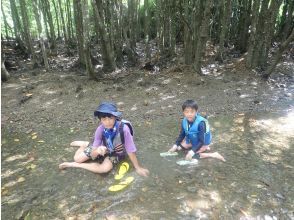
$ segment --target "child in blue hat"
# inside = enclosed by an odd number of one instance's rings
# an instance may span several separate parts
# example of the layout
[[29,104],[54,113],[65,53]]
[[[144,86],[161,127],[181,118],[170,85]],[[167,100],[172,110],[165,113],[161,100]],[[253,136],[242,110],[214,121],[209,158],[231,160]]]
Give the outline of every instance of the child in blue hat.
[[210,150],[209,144],[211,143],[212,136],[207,119],[198,114],[198,106],[195,100],[187,100],[183,103],[182,107],[184,118],[182,121],[180,133],[175,143],[169,150],[170,152],[174,152],[178,150],[188,150],[185,159],[188,160],[204,158],[215,158],[220,160],[225,161],[223,156],[217,152],[206,152]]
[[[79,147],[74,156],[74,162],[65,162],[59,165],[60,170],[70,167],[82,168],[97,173],[108,173],[114,166],[116,164],[128,156],[137,172],[141,176],[149,176],[149,170],[141,167],[137,159],[136,154],[137,150],[133,138],[133,129],[130,123],[127,121],[120,119],[122,113],[118,111],[116,105],[110,102],[101,102],[94,114],[94,116],[99,118],[101,123],[96,130],[93,143],[91,144],[86,141],[75,141],[71,143],[71,146],[77,146]],[[92,159],[94,162],[86,163],[83,163]]]

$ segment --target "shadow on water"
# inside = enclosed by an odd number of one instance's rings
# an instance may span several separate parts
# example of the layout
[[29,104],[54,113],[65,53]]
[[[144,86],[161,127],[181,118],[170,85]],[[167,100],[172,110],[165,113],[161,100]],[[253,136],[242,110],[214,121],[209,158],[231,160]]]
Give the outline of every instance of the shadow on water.
[[87,136],[86,131],[82,131],[48,130],[46,135],[47,139],[42,141],[41,134],[36,134],[37,138],[33,139],[31,134],[18,134],[2,129],[2,172],[1,176],[2,184],[2,219],[21,219],[28,215],[35,219],[103,219],[107,217],[115,219],[248,219],[263,219],[267,217],[274,219],[293,219],[294,204],[293,200],[294,196],[293,156],[294,111],[283,114],[279,113],[274,114],[264,113],[256,115],[244,114],[217,117],[209,119],[213,134],[213,140],[212,151],[217,151],[226,157],[226,163],[213,159],[202,159],[197,166],[177,166],[176,161],[184,156],[183,152],[177,157],[161,158],[159,153],[167,150],[171,145],[178,132],[178,120],[173,116],[164,117],[159,120],[139,122],[135,121],[136,143],[139,149],[138,157],[140,162],[151,171],[150,178],[139,177],[132,168],[127,175],[135,177],[135,181],[124,191],[113,193],[108,192],[108,187],[115,183],[112,172],[106,175],[98,175],[79,169],[58,170],[58,164],[65,160],[71,160],[73,154],[76,149],[68,146],[71,141],[82,135]]

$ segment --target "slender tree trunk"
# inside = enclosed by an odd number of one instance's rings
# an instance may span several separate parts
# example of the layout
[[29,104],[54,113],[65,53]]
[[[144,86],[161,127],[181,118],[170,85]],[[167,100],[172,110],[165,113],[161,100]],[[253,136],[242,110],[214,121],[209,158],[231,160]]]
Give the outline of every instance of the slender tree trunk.
[[1,1],[1,9],[4,22],[4,27],[6,38],[7,40],[9,38],[8,29],[9,26],[7,22],[5,11],[3,9],[3,1]]
[[201,60],[204,53],[205,55],[206,44],[208,37],[209,24],[210,14],[210,9],[212,1],[213,0],[206,0],[205,3],[205,7],[204,14],[202,22],[200,29],[200,34],[197,40],[198,40],[195,55],[194,65],[193,65],[196,72],[197,73],[202,74],[201,67]]
[[73,1],[74,11],[74,17],[76,30],[77,42],[78,47],[79,61],[80,65],[84,68],[86,66],[83,46],[84,44],[84,40],[83,31],[84,33],[83,26],[83,20],[82,7],[81,0],[75,0]]
[[114,0],[113,3],[113,11],[114,29],[116,30],[114,34],[114,44],[116,59],[116,63],[120,65],[123,61],[123,41],[122,37],[123,35],[122,30],[123,26],[122,19],[122,1],[120,0]]
[[275,27],[276,19],[278,15],[280,6],[282,2],[282,0],[278,0],[274,1],[271,1],[269,9],[266,17],[268,18],[266,23],[265,30],[265,34],[263,37],[263,50],[262,50],[260,55],[263,59],[261,63],[262,66],[265,66],[268,58],[268,54],[269,50],[272,46],[272,42],[275,30]]
[[57,31],[58,35],[57,33],[57,38],[60,38],[61,36],[60,31],[60,27],[59,18],[57,6],[55,2],[55,0],[52,0],[53,5],[54,9],[56,22],[57,26]]
[[159,49],[159,53],[162,54],[163,54],[164,50],[164,45],[163,47],[164,42],[163,35],[163,14],[162,12],[163,8],[162,4],[163,6],[162,0],[156,0],[156,12],[157,34],[157,46]]
[[150,24],[149,17],[149,5],[148,0],[144,0],[144,32],[145,44],[145,48],[146,60],[149,61],[150,61],[151,57],[150,49],[149,44],[149,39],[150,37],[149,32],[150,34],[149,28]]
[[62,26],[64,38],[66,47],[68,48],[69,44],[68,46],[68,39],[67,35],[65,22],[63,9],[62,6],[64,4],[61,4],[61,0],[58,0],[58,2],[60,14]]
[[10,78],[10,75],[6,68],[5,69],[4,60],[2,56],[1,61],[1,81],[5,82],[6,81]]
[[92,0],[92,4],[94,9],[95,21],[99,29],[100,30],[97,30],[101,39],[102,56],[103,62],[103,69],[106,71],[111,71],[115,70],[116,65],[115,64],[113,47],[112,49],[111,46],[109,35],[106,31],[106,28],[104,23],[104,19],[103,4],[101,0]]
[[56,36],[54,27],[53,20],[50,7],[50,2],[47,0],[43,0],[44,2],[45,9],[47,20],[48,18],[47,22],[48,20],[50,34],[51,48],[54,52],[55,54],[56,52]]
[[49,66],[48,61],[46,49],[44,44],[44,40],[42,32],[41,16],[41,10],[38,9],[38,5],[37,0],[33,0],[32,4],[36,22],[37,24],[38,31],[40,42],[41,49],[44,63],[46,71],[50,70],[49,69]]
[[136,45],[136,19],[135,15],[136,5],[136,0],[128,0],[128,6],[129,28],[129,36],[131,49],[135,51]]
[[19,16],[16,5],[15,0],[10,0],[10,4],[11,12],[13,23],[13,27],[16,40],[23,52],[27,51],[24,45],[24,35],[23,28],[22,28]]
[[203,19],[203,14],[205,10],[205,6],[204,3],[206,3],[202,0],[196,0],[198,1],[194,3],[193,18],[193,29],[192,48],[193,48],[192,53],[192,57],[193,61],[195,58],[195,54],[197,51],[198,44],[198,40],[200,37],[200,33],[201,23]]
[[291,34],[291,30],[293,29],[294,25],[293,21],[294,19],[294,12],[293,14],[294,8],[294,1],[292,0],[290,0],[289,4],[286,18],[285,23],[285,24],[282,30],[283,35],[282,33],[282,39],[287,39],[290,34]]
[[175,11],[176,3],[176,2],[172,0],[170,0],[168,1],[169,9],[169,23],[168,21],[169,29],[169,56],[173,56],[175,55],[176,47],[176,41],[175,36],[176,32],[175,27],[175,17],[176,9]]
[[[181,16],[182,21],[183,19],[184,31],[184,56],[185,64],[189,65],[192,64],[193,57],[193,53],[192,41],[193,32],[191,26],[189,22],[191,14],[188,9],[192,6],[190,5],[189,4],[189,0],[185,0],[184,3],[184,16]],[[183,12],[180,12],[180,16],[181,14]]]
[[221,31],[220,35],[219,48],[218,52],[215,58],[221,62],[223,62],[223,61],[225,57],[224,51],[225,39],[227,39],[228,31],[230,22],[231,10],[231,0],[222,0],[222,9],[223,11],[221,21]]
[[258,17],[261,0],[255,0],[253,4],[252,10],[251,27],[251,31],[249,39],[249,47],[246,59],[246,64],[247,68],[251,68],[253,67],[254,51],[257,40],[257,33],[258,35],[257,26],[259,18],[260,17]]
[[237,39],[236,46],[238,50],[240,50],[241,53],[245,53],[247,50],[247,46],[249,34],[250,17],[251,9],[251,0],[244,0],[239,3],[241,3],[240,10],[240,19],[238,25]]
[[25,40],[28,47],[28,53],[31,54],[32,62],[34,68],[36,64],[36,60],[35,53],[33,47],[32,40],[30,32],[30,24],[27,12],[26,6],[26,2],[27,1],[24,0],[20,1],[20,5],[22,17],[23,24],[25,37]]
[[128,0],[128,4],[127,21],[125,21],[125,28],[123,28],[123,35],[125,40],[125,44],[124,51],[127,55],[128,59],[130,65],[134,66],[135,65],[137,61],[136,48],[136,39],[137,33],[135,32],[136,28],[136,19],[134,11],[137,8],[136,3],[137,5],[137,0]]
[[263,47],[263,38],[265,34],[266,19],[269,19],[266,17],[268,8],[269,0],[263,0],[262,2],[260,11],[259,16],[259,20],[257,26],[257,34],[256,32],[257,38],[255,43],[255,47],[253,51],[253,63],[252,68],[257,68],[255,67],[261,66],[264,59],[264,58],[259,56],[262,54]]
[[48,21],[47,17],[46,6],[44,0],[39,0],[39,8],[41,8],[43,16],[43,21],[45,28],[46,35],[48,40],[49,38],[49,48],[51,48],[51,47],[50,35],[48,27],[48,22],[46,21]]
[[73,40],[74,35],[73,34],[72,16],[71,11],[71,1],[66,1],[65,5],[66,3],[67,19],[67,26],[68,40],[70,44]]
[[89,13],[88,0],[83,0],[83,6],[82,4],[83,14],[82,12],[83,18],[83,33],[84,43],[83,47],[84,51],[84,56],[86,67],[87,73],[90,79],[96,79],[96,78],[91,60],[90,42],[89,31],[90,22],[89,17]]
[[264,76],[266,78],[268,78],[272,73],[279,62],[281,60],[283,52],[287,49],[288,45],[294,40],[294,29],[292,29],[292,31],[290,35],[281,45],[275,56],[274,56],[270,66],[266,69]]

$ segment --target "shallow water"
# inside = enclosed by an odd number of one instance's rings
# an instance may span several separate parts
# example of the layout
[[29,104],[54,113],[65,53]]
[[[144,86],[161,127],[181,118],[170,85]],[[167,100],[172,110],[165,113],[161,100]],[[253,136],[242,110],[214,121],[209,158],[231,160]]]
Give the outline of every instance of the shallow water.
[[169,149],[178,133],[178,118],[174,115],[148,121],[133,121],[139,160],[143,166],[149,169],[151,174],[149,178],[139,177],[132,168],[126,176],[134,176],[135,180],[130,186],[121,192],[113,193],[108,192],[108,187],[116,182],[114,178],[114,171],[105,175],[97,175],[81,169],[68,169],[64,171],[58,171],[58,163],[71,160],[76,149],[67,145],[73,140],[90,137],[93,130],[75,130],[68,128],[48,128],[46,134],[37,134],[37,139],[32,139],[32,134],[17,133],[2,127],[2,166],[1,170],[2,190],[2,219],[20,219],[30,215],[32,219],[103,219],[107,218],[128,219],[283,219],[294,219],[294,164],[293,160],[294,126],[294,110],[276,113],[244,114],[228,116],[218,116],[209,118],[211,128],[213,132],[213,140],[212,151],[217,151],[225,157],[227,162],[223,162],[213,159],[203,159],[195,166],[179,166],[175,162],[185,156],[181,152],[179,156],[162,158],[158,154]]

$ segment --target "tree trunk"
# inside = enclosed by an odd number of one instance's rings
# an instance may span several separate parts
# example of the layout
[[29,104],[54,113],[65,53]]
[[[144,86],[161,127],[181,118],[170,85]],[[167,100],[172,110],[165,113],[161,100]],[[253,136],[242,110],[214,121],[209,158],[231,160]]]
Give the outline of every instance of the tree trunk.
[[225,57],[224,51],[225,39],[227,39],[227,36],[230,22],[231,10],[231,0],[222,0],[222,9],[223,11],[221,19],[221,31],[220,35],[219,48],[218,52],[216,56],[216,60],[223,62],[223,61]]
[[79,63],[82,68],[83,68],[86,66],[84,52],[83,47],[84,43],[83,28],[83,22],[82,7],[81,0],[74,0],[73,2],[74,12],[74,16],[76,31],[77,40],[79,59]]
[[37,23],[37,27],[40,40],[40,43],[43,59],[46,71],[50,70],[49,69],[49,66],[48,61],[46,49],[44,43],[44,41],[42,31],[42,26],[40,18],[41,13],[40,15],[41,10],[38,9],[38,5],[37,0],[33,0],[32,4],[36,22]]
[[255,0],[253,4],[252,10],[251,27],[251,31],[249,41],[249,47],[246,59],[246,64],[247,68],[251,68],[253,67],[254,51],[257,40],[257,33],[258,35],[257,26],[259,18],[260,17],[258,17],[261,0]]
[[163,54],[164,48],[163,43],[164,45],[163,38],[163,23],[162,5],[162,0],[156,0],[156,15],[157,37],[157,45],[160,54]]
[[83,33],[84,43],[83,47],[84,51],[84,56],[86,67],[87,73],[90,79],[96,79],[95,73],[94,72],[93,65],[91,61],[90,40],[89,35],[89,28],[90,24],[89,17],[89,13],[88,0],[83,0],[83,14],[82,12],[83,18]]
[[262,65],[263,66],[265,66],[268,58],[268,54],[269,50],[272,46],[272,42],[275,30],[275,27],[276,19],[278,15],[280,6],[282,2],[282,0],[274,0],[276,1],[271,1],[269,9],[266,17],[268,18],[266,23],[265,30],[265,34],[263,37],[263,49],[261,54],[259,55],[263,58]]
[[203,55],[205,54],[206,44],[208,37],[209,24],[210,16],[210,9],[212,1],[213,0],[206,0],[204,4],[205,4],[204,16],[203,17],[202,23],[200,29],[200,34],[197,40],[197,46],[195,54],[194,64],[193,65],[196,72],[197,73],[202,74],[201,67],[201,60]]
[[53,20],[50,8],[50,2],[47,0],[41,0],[44,1],[45,10],[46,16],[48,20],[47,21],[49,25],[50,37],[51,48],[54,52],[55,55],[56,51],[56,36],[54,27]]
[[287,18],[286,16],[285,24],[282,30],[283,30],[282,33],[283,33],[282,36],[283,36],[282,39],[287,39],[287,37],[291,34],[291,30],[292,30],[294,26],[293,22],[294,18],[293,12],[294,8],[294,1],[292,0],[291,0],[288,7]]
[[205,6],[204,3],[206,3],[202,0],[196,0],[198,1],[194,3],[193,18],[193,29],[192,44],[192,48],[193,48],[192,53],[192,57],[193,61],[195,58],[195,54],[197,50],[198,45],[198,40],[200,37],[200,31],[201,23],[203,18],[203,14],[205,10]]
[[67,19],[67,26],[68,40],[70,44],[73,40],[73,27],[72,22],[73,18],[72,20],[71,7],[71,1],[66,1],[65,5],[66,3]]
[[25,52],[26,50],[23,40],[24,40],[24,35],[23,28],[22,28],[19,16],[16,5],[15,0],[10,0],[10,4],[11,12],[13,23],[13,27],[16,40],[16,41],[19,45],[22,51]]
[[28,53],[31,54],[33,68],[34,68],[36,64],[36,60],[35,53],[33,47],[30,31],[30,24],[27,12],[26,6],[26,2],[27,1],[24,0],[20,1],[20,5],[22,17],[23,24],[24,30],[25,40],[28,47]]
[[10,76],[9,72],[6,70],[4,63],[4,59],[1,59],[1,81],[5,81],[4,82],[8,80]]
[[149,19],[149,7],[148,0],[144,0],[144,30],[145,46],[145,50],[146,60],[147,62],[150,61],[151,57],[150,49],[149,44],[149,37],[150,39],[149,32],[150,32],[149,29],[150,22]]
[[281,45],[275,56],[274,56],[270,66],[269,66],[265,72],[264,76],[265,78],[269,78],[269,77],[272,73],[279,62],[281,60],[283,52],[287,49],[288,45],[294,40],[294,29],[292,29],[292,31],[290,35]]
[[64,38],[66,47],[68,48],[69,44],[68,46],[68,39],[67,35],[65,22],[63,9],[62,7],[61,0],[58,0],[59,9],[60,13],[62,26]]
[[[45,31],[46,33],[47,39],[50,39],[50,35],[48,27],[47,16],[46,8],[45,4],[43,0],[40,0],[39,3],[39,8],[41,8],[43,16],[43,22],[45,27]],[[50,40],[49,43],[51,44]],[[49,47],[51,47],[50,45]]]
[[[191,14],[189,10],[191,6],[190,4],[189,6],[189,1],[187,0],[185,0],[183,8],[184,8],[184,16],[181,16],[182,21],[183,19],[184,31],[184,58],[185,64],[190,65],[192,64],[193,58],[193,51],[192,53],[193,48],[191,47],[192,43],[192,39],[193,33],[191,26],[189,22]],[[182,14],[181,10],[180,12],[180,16]]]
[[169,50],[168,54],[169,56],[173,56],[175,55],[176,45],[176,40],[175,36],[176,34],[175,25],[176,27],[175,15],[176,11],[175,10],[175,1],[171,0],[169,0],[168,3],[169,18],[168,22],[169,28],[168,26],[169,32]]
[[57,38],[60,38],[61,36],[60,31],[60,27],[59,18],[57,6],[55,2],[55,0],[52,0],[53,5],[54,9],[56,22],[57,26],[57,31],[58,35],[57,33]]
[[3,1],[1,1],[1,9],[4,22],[4,27],[6,38],[7,40],[9,38],[8,29],[9,26],[7,22],[5,11],[3,9]]
[[241,53],[245,53],[247,50],[247,46],[249,34],[250,17],[251,9],[251,0],[243,0],[242,2],[241,0],[240,13],[240,19],[238,25],[238,27],[236,47]]
[[122,16],[123,18],[122,11],[122,1],[120,0],[114,0],[113,3],[113,19],[114,29],[116,30],[114,34],[114,44],[116,59],[116,63],[120,65],[123,63],[123,35],[122,28],[124,28],[123,25]]
[[129,36],[131,49],[135,51],[136,45],[136,19],[135,15],[136,5],[136,0],[128,0],[128,6],[129,28]]
[[112,47],[111,46],[109,35],[106,30],[106,28],[104,22],[104,16],[103,5],[102,0],[92,0],[92,3],[94,11],[95,21],[98,28],[99,36],[101,39],[102,56],[103,62],[103,69],[106,71],[111,71],[115,70],[116,67],[114,57],[114,52]]

